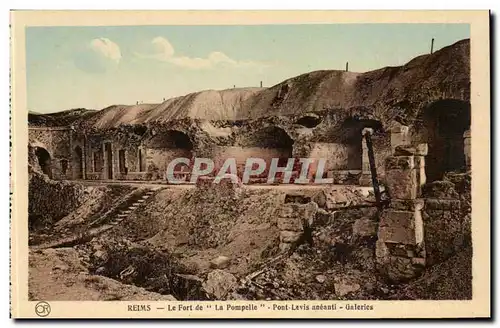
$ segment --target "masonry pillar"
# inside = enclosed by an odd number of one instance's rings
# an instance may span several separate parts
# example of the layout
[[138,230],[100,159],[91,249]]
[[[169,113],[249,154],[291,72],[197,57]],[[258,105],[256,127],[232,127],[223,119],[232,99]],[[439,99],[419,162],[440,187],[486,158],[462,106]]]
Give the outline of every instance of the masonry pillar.
[[391,144],[392,152],[393,154],[397,146],[405,146],[410,145],[411,142],[409,134],[409,127],[407,126],[402,125],[398,123],[397,125],[392,128],[391,129]]
[[464,142],[464,150],[466,166],[466,170],[469,171],[471,170],[471,134],[470,130],[468,130],[463,134]]
[[424,207],[424,201],[420,198],[422,183],[425,183],[425,163],[424,158],[427,148],[425,144],[413,148],[399,144],[395,148],[394,155],[387,158],[385,164],[386,187],[391,199],[390,207],[381,212],[376,249],[376,257],[378,269],[390,280],[396,282],[408,280],[417,277],[423,270],[426,263],[426,255],[424,245],[424,229],[422,215],[422,211]]
[[318,206],[314,201],[306,204],[290,203],[284,204],[279,213],[277,225],[280,231],[279,248],[282,251],[288,251],[297,243],[304,233],[304,229],[311,226],[314,220],[314,218],[318,210]]

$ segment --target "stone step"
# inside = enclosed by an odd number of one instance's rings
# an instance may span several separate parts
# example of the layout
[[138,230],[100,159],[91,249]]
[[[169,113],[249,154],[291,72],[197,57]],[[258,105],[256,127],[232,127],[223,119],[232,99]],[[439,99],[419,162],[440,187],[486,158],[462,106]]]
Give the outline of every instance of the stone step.
[[128,209],[132,211],[138,208],[136,207],[138,206],[129,206]]
[[119,219],[120,218],[123,218],[128,217],[128,214],[120,213],[122,214],[118,214]]
[[129,214],[133,211],[129,210],[124,210],[126,211],[121,211],[120,215],[121,214]]
[[139,206],[141,202],[137,201],[137,202],[132,203],[132,206]]
[[151,196],[147,195],[142,196],[142,200],[143,198],[144,200],[149,198]]
[[[136,201],[138,202],[136,203],[142,203],[146,201],[144,199],[140,199]],[[135,204],[135,203],[134,202],[134,204]]]

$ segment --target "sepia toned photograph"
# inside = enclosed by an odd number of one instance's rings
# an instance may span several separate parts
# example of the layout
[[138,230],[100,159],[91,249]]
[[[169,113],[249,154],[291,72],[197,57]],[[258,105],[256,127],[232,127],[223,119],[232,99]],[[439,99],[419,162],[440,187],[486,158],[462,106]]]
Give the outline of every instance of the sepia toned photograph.
[[480,112],[489,119],[488,97],[485,108],[474,110],[471,71],[471,24],[466,22],[377,22],[337,23],[326,23],[196,24],[58,25],[25,26],[22,30],[25,53],[23,60],[25,79],[25,109],[13,107],[19,124],[26,124],[23,144],[16,142],[13,147],[27,153],[24,164],[16,163],[17,174],[25,174],[26,222],[25,260],[17,256],[27,270],[27,295],[34,317],[50,317],[57,301],[79,301],[128,302],[121,315],[132,316],[136,312],[195,311],[203,308],[182,301],[203,301],[207,309],[225,311],[275,311],[317,311],[349,317],[353,313],[374,312],[374,301],[451,301],[471,301],[479,295],[473,291],[473,262],[478,251],[472,227],[478,219],[488,225],[489,216],[473,217],[473,191],[475,167],[490,161],[472,150],[472,122]]

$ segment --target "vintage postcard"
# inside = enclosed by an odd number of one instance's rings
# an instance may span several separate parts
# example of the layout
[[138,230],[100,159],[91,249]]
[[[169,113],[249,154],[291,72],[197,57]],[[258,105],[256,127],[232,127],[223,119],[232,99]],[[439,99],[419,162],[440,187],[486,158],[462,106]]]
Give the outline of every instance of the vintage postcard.
[[490,318],[490,104],[489,11],[141,11],[12,11],[11,16],[12,91],[11,314],[15,318]]

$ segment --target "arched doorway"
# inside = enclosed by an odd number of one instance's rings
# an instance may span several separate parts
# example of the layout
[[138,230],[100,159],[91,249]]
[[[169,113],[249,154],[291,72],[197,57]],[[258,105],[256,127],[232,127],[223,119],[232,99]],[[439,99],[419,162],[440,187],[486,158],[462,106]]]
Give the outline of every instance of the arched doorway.
[[[157,177],[161,178],[166,171],[169,163],[176,158],[193,158],[193,150],[194,146],[192,140],[186,133],[176,130],[168,130],[164,131],[161,131],[156,134],[145,143],[145,147],[147,148],[147,167],[144,168],[146,160],[143,150],[139,150],[137,159],[139,168],[145,169],[146,171],[157,170],[160,175]],[[187,169],[183,167],[178,166],[175,171]]]
[[82,150],[80,146],[76,146],[74,149],[73,156],[74,169],[73,170],[75,179],[83,179],[83,154]]
[[270,167],[273,159],[278,158],[278,167],[286,167],[289,159],[293,157],[293,149],[294,141],[283,128],[272,126],[267,126],[243,137],[240,141],[241,147],[229,147],[224,153],[221,159],[231,158],[235,158],[238,168],[238,174],[241,178],[247,158],[256,158],[263,159],[266,164],[266,170],[258,176],[262,178],[268,176]]
[[464,171],[466,166],[464,150],[464,141],[463,136],[465,131],[470,129],[471,120],[470,111],[470,103],[458,100],[447,99],[435,102],[425,109],[423,116],[424,128],[423,134],[428,144],[428,155],[426,158],[426,175],[429,182],[442,179],[445,172],[458,171]]
[[39,165],[43,173],[47,175],[49,178],[53,178],[52,177],[51,158],[49,152],[44,148],[40,147],[36,147],[35,150],[35,155],[37,156],[38,162]]

